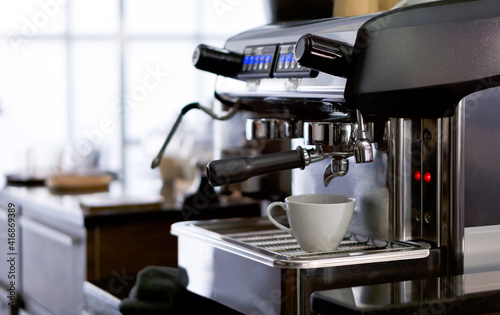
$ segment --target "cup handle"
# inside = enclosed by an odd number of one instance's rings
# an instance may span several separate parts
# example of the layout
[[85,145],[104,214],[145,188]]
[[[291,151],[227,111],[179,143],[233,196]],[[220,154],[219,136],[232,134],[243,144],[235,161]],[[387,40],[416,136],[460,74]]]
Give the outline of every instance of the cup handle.
[[277,227],[291,234],[293,234],[292,233],[291,229],[283,225],[277,221],[272,217],[272,209],[276,206],[278,206],[282,208],[286,213],[286,208],[285,203],[281,202],[272,202],[267,208],[267,215],[270,221]]

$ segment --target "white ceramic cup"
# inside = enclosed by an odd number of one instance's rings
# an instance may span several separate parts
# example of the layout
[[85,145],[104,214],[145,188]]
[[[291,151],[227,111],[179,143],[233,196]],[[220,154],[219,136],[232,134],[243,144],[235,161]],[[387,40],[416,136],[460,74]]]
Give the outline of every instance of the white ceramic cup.
[[[297,239],[301,249],[310,252],[322,252],[335,250],[343,239],[349,227],[354,210],[355,199],[346,196],[325,194],[306,194],[286,197],[285,202],[274,202],[269,205],[267,209],[267,213],[268,217],[273,224],[279,228],[288,232]],[[290,228],[287,227],[278,222],[273,216],[273,208],[280,207],[284,209],[287,215]]]

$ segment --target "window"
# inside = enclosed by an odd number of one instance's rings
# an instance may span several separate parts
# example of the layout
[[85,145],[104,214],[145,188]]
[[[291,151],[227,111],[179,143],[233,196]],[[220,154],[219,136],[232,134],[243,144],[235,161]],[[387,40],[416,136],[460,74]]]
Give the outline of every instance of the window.
[[[161,0],[117,0],[113,1],[81,0],[4,1],[0,6],[0,70],[0,144],[5,153],[0,156],[0,170],[3,174],[26,170],[29,163],[25,155],[28,149],[60,148],[65,142],[77,147],[91,141],[101,150],[101,169],[120,172],[127,178],[158,177],[158,173],[148,167],[180,110],[186,104],[195,100],[210,106],[215,76],[194,69],[191,64],[191,56],[194,49],[201,42],[221,47],[227,38],[241,31],[266,23],[265,0],[195,0],[183,1]],[[209,121],[199,114],[189,114],[183,122],[183,130],[196,133],[194,126],[209,125]]]

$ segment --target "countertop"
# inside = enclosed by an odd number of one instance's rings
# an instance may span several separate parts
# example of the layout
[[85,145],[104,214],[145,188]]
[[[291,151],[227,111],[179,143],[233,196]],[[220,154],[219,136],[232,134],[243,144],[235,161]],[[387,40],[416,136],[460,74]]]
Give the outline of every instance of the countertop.
[[320,291],[314,292],[311,296],[311,306],[312,310],[324,315],[331,314],[368,314],[372,315],[403,314],[488,314],[492,313],[500,314],[500,271],[489,272],[423,279],[382,284]]
[[[165,198],[161,200],[162,185],[157,182],[151,182],[141,185],[139,190],[124,189],[120,182],[115,181],[110,185],[109,190],[100,192],[60,193],[54,192],[44,186],[32,187],[4,186],[0,191],[0,201],[5,207],[11,202],[17,205],[23,216],[27,216],[44,221],[56,220],[65,223],[80,226],[87,226],[108,220],[135,219],[141,218],[168,217],[178,221],[189,220],[198,220],[209,219],[213,217],[250,216],[258,216],[260,212],[258,203],[248,198],[232,198],[222,197],[218,203],[199,204],[194,208],[184,208],[180,205]],[[114,200],[119,204],[119,200],[142,200],[146,203],[158,203],[157,207],[127,206],[125,201],[123,207],[117,206],[101,210],[86,210],[81,204],[91,199]]]

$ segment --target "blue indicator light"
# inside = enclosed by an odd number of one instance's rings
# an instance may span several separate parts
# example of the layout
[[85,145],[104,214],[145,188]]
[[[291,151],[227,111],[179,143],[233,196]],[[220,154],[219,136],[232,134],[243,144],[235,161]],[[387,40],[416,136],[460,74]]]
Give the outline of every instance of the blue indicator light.
[[243,60],[243,64],[245,65],[249,64],[250,58],[250,56],[245,56]]
[[253,55],[249,57],[248,65],[249,64],[253,64],[255,60],[255,55],[254,57]]
[[272,55],[267,55],[266,58],[265,62],[268,63],[270,63],[272,59]]
[[284,54],[283,53],[280,57],[280,62],[283,63],[284,63],[286,59],[286,55]]
[[266,56],[265,55],[261,55],[260,58],[260,63],[264,63],[266,58]]
[[291,62],[293,58],[293,55],[292,54],[288,54],[286,58],[287,63],[288,62]]

